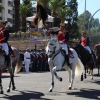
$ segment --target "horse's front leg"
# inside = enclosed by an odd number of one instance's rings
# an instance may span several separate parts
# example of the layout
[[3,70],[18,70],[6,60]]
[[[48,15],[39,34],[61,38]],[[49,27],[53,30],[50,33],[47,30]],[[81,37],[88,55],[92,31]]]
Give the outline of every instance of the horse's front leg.
[[91,80],[93,80],[93,69],[90,69],[91,76]]
[[54,74],[56,78],[60,81],[62,81],[62,78],[57,75],[56,70],[58,70],[59,66],[58,68],[57,66],[52,69],[53,70],[50,69],[52,76],[52,84],[50,90],[49,88],[49,92],[53,92],[52,91],[54,87]]
[[53,92],[52,91],[54,87],[54,75],[53,70],[49,65],[49,67],[52,77],[51,88],[50,86],[49,92]]
[[15,90],[16,89],[14,81],[14,74],[13,69],[9,68],[10,77],[10,81],[9,86],[7,89],[7,92],[10,92],[11,84],[12,82],[12,90]]
[[0,90],[1,88],[0,94],[3,94],[3,90],[1,77],[2,72],[0,68]]
[[98,75],[100,75],[100,73],[99,68],[100,70],[100,65],[98,65]]
[[87,78],[86,73],[86,65],[85,67],[85,71],[84,78],[86,79]]

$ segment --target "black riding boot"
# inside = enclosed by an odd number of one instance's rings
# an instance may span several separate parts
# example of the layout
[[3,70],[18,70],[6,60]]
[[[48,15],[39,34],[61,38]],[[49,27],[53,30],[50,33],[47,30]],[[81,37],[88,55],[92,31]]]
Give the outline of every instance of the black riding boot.
[[7,67],[11,66],[10,65],[10,55],[6,55]]
[[67,64],[68,66],[72,65],[69,63],[69,55],[67,55],[65,56]]

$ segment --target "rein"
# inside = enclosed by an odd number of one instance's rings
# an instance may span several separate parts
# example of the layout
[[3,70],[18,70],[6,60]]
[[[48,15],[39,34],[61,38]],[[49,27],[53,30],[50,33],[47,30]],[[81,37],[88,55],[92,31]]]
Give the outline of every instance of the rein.
[[61,52],[60,48],[54,55],[52,59],[52,60]]
[[[61,52],[62,55],[64,56],[61,49],[59,49],[55,54],[52,59],[52,60]],[[63,62],[62,67],[64,66],[65,62],[64,60],[64,64]],[[54,64],[53,65],[54,67]]]

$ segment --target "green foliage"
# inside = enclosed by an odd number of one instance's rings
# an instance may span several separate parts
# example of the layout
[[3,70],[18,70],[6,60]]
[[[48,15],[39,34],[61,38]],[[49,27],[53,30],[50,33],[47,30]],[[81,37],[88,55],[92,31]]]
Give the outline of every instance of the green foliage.
[[14,33],[14,27],[12,27],[8,26],[7,29],[8,31],[9,29],[9,33]]
[[[96,43],[100,42],[100,23],[99,23],[99,19],[98,18],[95,19],[95,18],[93,18],[91,19],[91,17],[92,16],[91,13],[89,11],[86,11],[86,13],[85,13],[85,28],[88,33],[88,30],[90,30],[89,33],[87,34],[91,38],[91,42]],[[83,29],[83,25],[84,25],[84,19],[83,19],[84,18],[84,13],[83,13],[78,16],[78,27],[79,27],[79,30],[78,29],[79,32],[81,37],[81,33]],[[88,26],[89,26],[89,29],[88,29]],[[91,20],[91,21],[90,20]],[[89,21],[90,21],[90,22]]]
[[31,11],[32,7],[29,6],[31,5],[28,5],[20,4],[20,8],[19,13],[21,17],[26,17],[29,12]]
[[5,9],[4,6],[2,6],[1,2],[0,4],[0,9]]
[[79,36],[78,29],[77,21],[78,13],[77,9],[78,5],[77,0],[67,0],[67,7],[70,9],[67,15],[66,20],[68,22],[68,26],[67,29],[70,33],[71,38],[75,38],[76,37],[77,39],[78,34]]
[[29,10],[28,11],[26,15],[28,17],[33,15],[32,9],[33,11],[32,2],[29,0],[23,0],[22,3],[22,5],[27,6],[29,6],[27,7],[31,9]]

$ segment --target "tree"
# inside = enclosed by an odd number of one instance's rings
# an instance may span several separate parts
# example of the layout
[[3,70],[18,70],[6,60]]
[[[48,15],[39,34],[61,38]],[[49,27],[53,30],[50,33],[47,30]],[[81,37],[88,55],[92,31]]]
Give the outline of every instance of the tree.
[[22,31],[24,31],[25,33],[26,29],[26,18],[28,13],[28,11],[29,13],[32,8],[31,9],[30,5],[28,5],[20,4],[20,8],[19,12],[21,19],[22,27]]
[[22,4],[25,5],[27,5],[31,8],[27,14],[27,17],[29,17],[33,15],[33,11],[32,2],[29,0],[23,0]]
[[73,12],[69,12],[67,16],[66,21],[68,22],[68,26],[67,30],[70,32],[70,36],[73,38],[76,38],[78,34],[78,30],[77,21],[78,12],[77,9],[78,5],[77,0],[67,0],[67,7],[71,9],[72,11]]
[[4,9],[4,5],[3,7],[1,3],[0,4],[0,9]]
[[[92,16],[91,13],[89,11],[86,11],[85,16],[86,17],[86,20],[85,20],[85,28],[86,28],[86,30],[88,32],[88,23],[90,27],[90,30],[89,33],[87,34],[90,38],[91,39],[91,42],[96,43],[100,42],[100,23],[99,23],[99,19],[98,18],[95,19],[94,16],[89,24],[90,19],[91,19],[91,17]],[[83,19],[84,18],[84,13],[81,14],[78,16],[78,27],[79,27],[79,33],[81,33],[83,29],[83,24],[82,24],[84,20]],[[81,35],[81,34],[80,35]]]
[[62,9],[64,8],[59,8],[57,12],[58,17],[61,19],[61,22],[65,22],[68,10],[67,8]]
[[15,32],[18,32],[19,30],[19,25],[20,27],[19,22],[19,12],[20,0],[14,0],[15,10],[15,28],[14,26]]
[[[84,18],[83,20],[84,16],[84,13],[83,13],[79,15],[78,18],[78,25],[80,32],[81,33],[83,29],[84,25]],[[90,12],[86,10],[85,15],[85,27],[86,31],[88,31],[88,27],[89,21],[91,17],[91,13]],[[90,29],[93,25],[93,19],[92,21],[89,26],[90,26]]]
[[62,7],[65,2],[65,0],[59,0],[61,1],[57,0],[50,0],[49,7],[52,13],[51,15],[56,18],[57,16],[57,10],[60,8],[58,7]]

